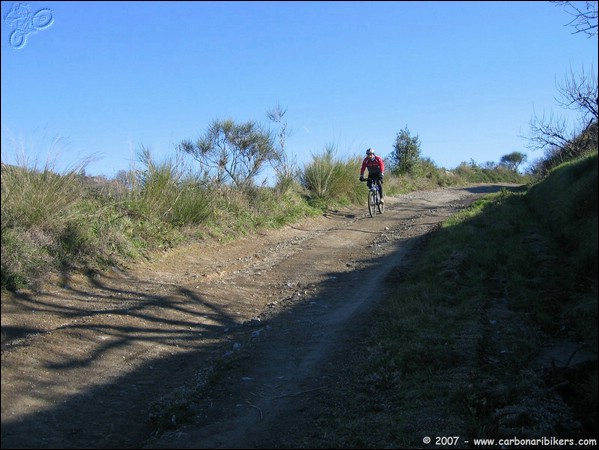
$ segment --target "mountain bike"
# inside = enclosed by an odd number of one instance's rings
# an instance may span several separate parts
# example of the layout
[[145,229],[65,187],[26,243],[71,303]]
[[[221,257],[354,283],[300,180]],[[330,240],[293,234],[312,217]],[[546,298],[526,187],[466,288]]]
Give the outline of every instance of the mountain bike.
[[[371,218],[377,213],[382,214],[384,211],[384,204],[380,200],[380,193],[378,183],[376,180],[372,180],[371,186],[370,186],[368,194],[368,210]],[[368,181],[365,179],[361,181]]]

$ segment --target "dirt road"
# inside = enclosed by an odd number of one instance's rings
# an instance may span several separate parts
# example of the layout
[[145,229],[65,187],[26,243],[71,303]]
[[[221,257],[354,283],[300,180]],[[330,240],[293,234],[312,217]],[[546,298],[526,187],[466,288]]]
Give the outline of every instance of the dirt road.
[[332,355],[338,357],[358,336],[365,314],[393,288],[386,277],[408,262],[424,236],[437,224],[481,195],[502,189],[498,184],[417,192],[387,199],[385,214],[370,219],[365,207],[336,211],[298,224],[226,244],[195,244],[171,251],[156,260],[127,271],[112,271],[87,278],[65,279],[40,293],[24,292],[2,298],[2,448],[274,448],[289,424],[297,420],[310,398],[325,388]]

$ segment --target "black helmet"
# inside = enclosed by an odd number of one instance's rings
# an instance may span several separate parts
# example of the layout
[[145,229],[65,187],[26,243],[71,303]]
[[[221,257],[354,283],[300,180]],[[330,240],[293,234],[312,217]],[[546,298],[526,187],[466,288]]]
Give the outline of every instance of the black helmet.
[[369,147],[366,151],[366,155],[374,155],[375,153],[374,149],[370,148]]

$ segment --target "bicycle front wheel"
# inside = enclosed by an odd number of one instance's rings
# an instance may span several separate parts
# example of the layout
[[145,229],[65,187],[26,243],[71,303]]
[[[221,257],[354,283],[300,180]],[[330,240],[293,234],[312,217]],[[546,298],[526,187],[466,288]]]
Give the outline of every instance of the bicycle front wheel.
[[378,211],[381,215],[384,211],[384,203],[379,200],[378,203],[377,208],[378,206]]
[[376,196],[374,192],[373,191],[369,191],[368,198],[368,210],[371,218],[375,216],[377,206],[376,203]]

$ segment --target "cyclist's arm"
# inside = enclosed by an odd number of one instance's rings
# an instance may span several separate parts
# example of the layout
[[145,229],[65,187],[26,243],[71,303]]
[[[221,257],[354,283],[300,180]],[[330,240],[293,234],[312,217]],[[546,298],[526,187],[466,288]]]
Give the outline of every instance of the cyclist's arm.
[[360,177],[363,177],[366,167],[367,163],[367,161],[365,158],[362,163],[362,165],[360,171]]

